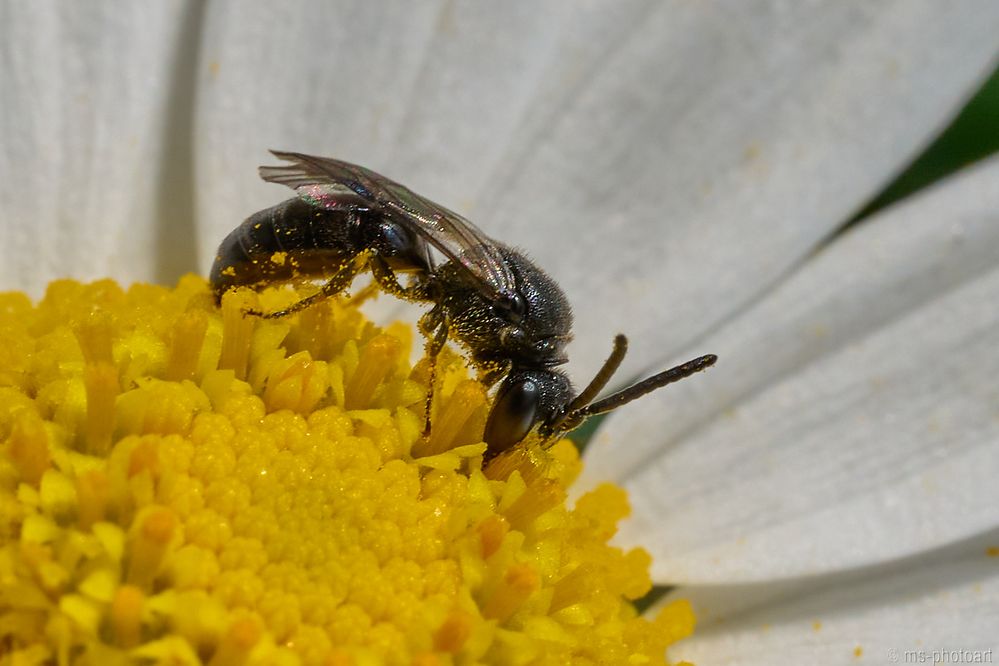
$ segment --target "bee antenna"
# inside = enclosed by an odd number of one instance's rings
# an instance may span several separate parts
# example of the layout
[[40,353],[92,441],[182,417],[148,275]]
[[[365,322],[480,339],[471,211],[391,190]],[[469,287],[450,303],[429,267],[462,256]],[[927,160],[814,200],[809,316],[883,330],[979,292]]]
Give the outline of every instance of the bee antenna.
[[571,401],[566,410],[567,414],[587,405],[597,396],[617,370],[626,355],[628,344],[627,336],[618,333],[614,339],[612,351],[595,376],[577,397]]
[[[659,373],[596,402],[576,406],[575,399],[563,419],[551,429],[567,432],[578,426],[589,417],[611,411],[653,391],[702,371],[714,365],[718,357],[710,353]],[[604,372],[602,368],[597,378]],[[605,365],[606,368],[614,353]]]
[[612,351],[597,373],[589,383],[567,406],[559,417],[544,425],[543,430],[545,434],[550,434],[555,432],[568,430],[560,427],[574,412],[590,403],[604,387],[619,367],[627,352],[628,341],[626,336],[620,333],[615,336]]

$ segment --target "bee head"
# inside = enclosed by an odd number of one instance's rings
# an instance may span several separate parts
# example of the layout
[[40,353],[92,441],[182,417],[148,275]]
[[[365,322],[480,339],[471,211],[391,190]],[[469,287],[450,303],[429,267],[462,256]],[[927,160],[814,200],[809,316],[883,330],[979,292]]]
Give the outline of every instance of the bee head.
[[572,396],[572,387],[567,377],[558,371],[538,369],[519,370],[514,369],[501,384],[485,428],[484,439],[488,446],[487,456],[493,456],[506,450],[522,440],[537,425],[552,422],[562,415]]

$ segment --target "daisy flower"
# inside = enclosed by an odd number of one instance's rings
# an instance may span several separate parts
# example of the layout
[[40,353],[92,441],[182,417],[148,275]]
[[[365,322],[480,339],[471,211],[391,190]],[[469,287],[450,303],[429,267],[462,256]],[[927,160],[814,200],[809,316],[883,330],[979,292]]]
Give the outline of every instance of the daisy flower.
[[[995,389],[999,237],[999,164],[991,159],[840,231],[946,124],[998,62],[999,7],[983,0],[946,7],[926,0],[866,3],[515,2],[511,3],[176,2],[8,3],[1,6],[0,219],[4,232],[0,284],[38,297],[56,277],[173,283],[186,271],[206,272],[219,240],[246,216],[287,196],[253,176],[268,147],[335,156],[361,163],[469,216],[490,235],[524,248],[563,285],[577,314],[570,372],[579,384],[591,377],[618,331],[628,333],[632,347],[619,378],[636,377],[702,352],[719,354],[718,368],[621,409],[602,422],[585,453],[576,511],[600,511],[584,498],[602,497],[601,539],[622,513],[600,483],[612,480],[627,489],[633,511],[613,543],[651,553],[651,580],[690,601],[701,624],[693,637],[670,647],[669,657],[706,663],[823,663],[957,660],[998,651],[999,563],[999,392]],[[52,356],[23,372],[79,370],[74,392],[48,403],[70,418],[90,395],[113,401],[107,365],[142,376],[141,362],[126,367],[101,343],[105,321],[53,344],[77,349],[77,357]],[[152,512],[127,532],[96,545],[156,564],[175,539],[174,516]],[[67,486],[41,489],[46,471],[71,462],[22,457],[18,474],[38,477],[20,502],[55,501],[57,517]],[[222,664],[267,632],[253,618],[213,636]],[[63,283],[48,294],[66,306],[131,296],[105,284],[103,295]],[[198,361],[173,361],[162,342],[131,340],[147,359],[198,373]],[[83,447],[114,441],[106,421],[77,422]],[[7,452],[43,437],[37,421],[4,431]],[[170,294],[142,287],[143,298],[166,302],[199,291],[189,277]],[[309,381],[301,377],[292,393],[260,398],[300,406]],[[32,318],[25,300],[11,296],[6,314]],[[369,313],[387,321],[395,304],[382,297]],[[126,619],[145,597],[118,599]],[[86,619],[89,607],[71,602],[66,618]],[[568,455],[552,479],[567,482],[573,464]],[[44,549],[27,553],[47,572]],[[7,361],[5,387],[21,378]],[[624,599],[640,588],[618,581]]]

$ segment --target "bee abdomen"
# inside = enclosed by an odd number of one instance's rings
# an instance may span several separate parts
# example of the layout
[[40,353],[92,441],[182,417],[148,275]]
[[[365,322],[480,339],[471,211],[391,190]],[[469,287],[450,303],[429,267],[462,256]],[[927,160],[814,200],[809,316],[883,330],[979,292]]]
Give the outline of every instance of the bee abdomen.
[[353,229],[357,224],[357,212],[349,210],[329,210],[317,208],[297,197],[253,214],[222,241],[210,274],[210,280],[217,299],[228,289],[239,286],[262,287],[269,284],[331,275],[361,252],[353,238]]

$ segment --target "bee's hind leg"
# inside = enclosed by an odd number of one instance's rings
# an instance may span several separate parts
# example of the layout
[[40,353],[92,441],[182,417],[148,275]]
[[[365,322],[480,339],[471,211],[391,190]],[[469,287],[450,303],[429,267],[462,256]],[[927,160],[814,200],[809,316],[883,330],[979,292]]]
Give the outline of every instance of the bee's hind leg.
[[349,287],[357,273],[357,262],[352,260],[343,265],[318,291],[304,298],[281,310],[266,313],[258,310],[249,309],[245,311],[246,314],[267,319],[281,318],[306,309],[317,303],[340,294]]
[[428,292],[429,284],[428,279],[417,279],[407,287],[401,284],[396,273],[383,257],[376,255],[369,257],[369,266],[375,283],[385,292],[404,300],[422,302],[432,300]]

